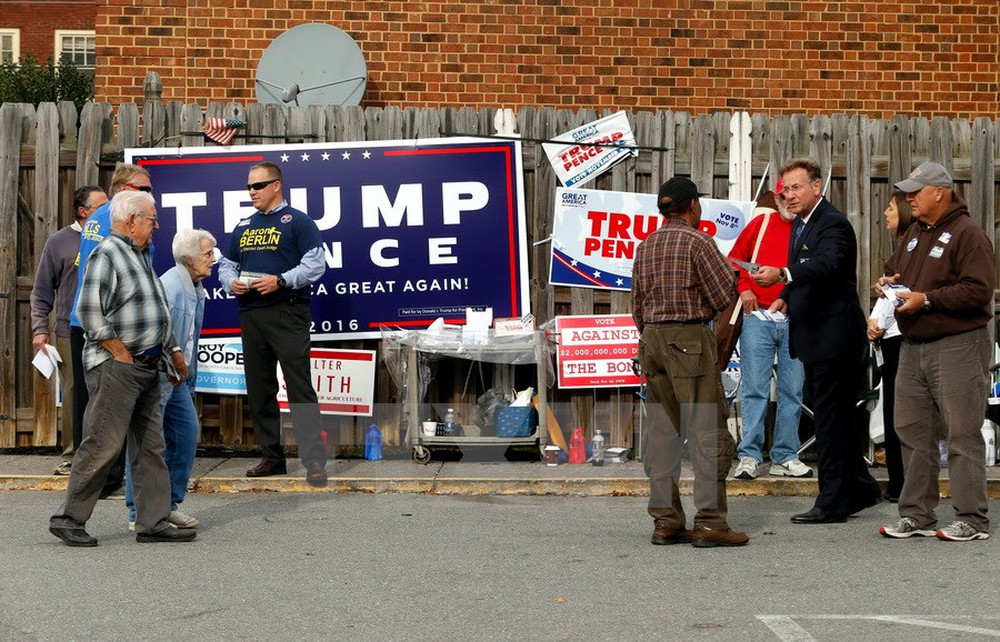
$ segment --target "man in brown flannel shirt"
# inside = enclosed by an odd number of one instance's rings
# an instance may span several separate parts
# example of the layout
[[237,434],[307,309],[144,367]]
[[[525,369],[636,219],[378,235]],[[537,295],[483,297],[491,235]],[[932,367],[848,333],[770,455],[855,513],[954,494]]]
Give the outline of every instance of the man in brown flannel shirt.
[[[650,427],[645,436],[645,470],[650,480],[649,514],[654,518],[653,544],[691,543],[698,547],[746,545],[747,534],[730,529],[727,521],[726,480],[736,448],[725,421],[728,414],[716,354],[715,334],[706,324],[732,301],[735,295],[736,272],[709,236],[698,230],[701,210],[697,188],[691,180],[677,176],[664,183],[659,190],[658,207],[665,220],[637,249],[633,270],[633,317],[641,334],[639,356],[650,394]],[[683,440],[687,437],[695,475],[694,499],[697,509],[692,530],[688,530],[678,490]]]

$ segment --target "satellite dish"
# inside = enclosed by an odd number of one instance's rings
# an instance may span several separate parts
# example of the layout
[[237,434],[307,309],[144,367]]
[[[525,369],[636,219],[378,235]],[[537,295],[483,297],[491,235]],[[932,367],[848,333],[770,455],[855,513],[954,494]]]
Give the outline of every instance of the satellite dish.
[[259,103],[291,103],[298,106],[331,104],[350,106],[359,104],[366,85],[367,69],[360,47],[347,33],[331,25],[320,23],[298,25],[278,36],[264,52],[256,70],[256,96]]

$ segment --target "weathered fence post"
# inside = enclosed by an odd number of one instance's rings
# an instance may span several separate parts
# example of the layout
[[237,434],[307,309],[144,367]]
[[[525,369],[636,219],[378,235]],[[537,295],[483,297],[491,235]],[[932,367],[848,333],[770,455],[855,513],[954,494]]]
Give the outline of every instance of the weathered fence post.
[[12,447],[16,445],[16,426],[15,365],[14,352],[15,344],[16,268],[17,264],[16,247],[18,223],[17,208],[18,200],[20,153],[22,129],[21,124],[22,112],[16,103],[4,103],[0,109],[0,223],[0,306],[0,447]]
[[751,119],[747,112],[738,112],[733,114],[730,121],[729,174],[729,189],[727,198],[731,200],[748,200],[754,197],[752,158]]
[[[59,227],[59,114],[54,103],[42,103],[37,111],[34,206],[34,240],[36,265],[46,241]],[[58,440],[55,386],[56,378],[45,379],[37,370],[34,375],[34,421],[35,445],[54,446]],[[69,355],[61,355],[68,365]],[[52,343],[56,340],[53,334]]]

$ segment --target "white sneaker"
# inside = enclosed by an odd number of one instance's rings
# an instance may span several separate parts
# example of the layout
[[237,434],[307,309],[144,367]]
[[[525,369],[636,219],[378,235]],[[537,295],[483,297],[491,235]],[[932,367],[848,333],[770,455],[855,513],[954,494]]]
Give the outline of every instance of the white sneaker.
[[734,478],[747,480],[754,479],[758,476],[757,470],[760,462],[752,457],[746,456],[744,457],[740,457],[739,462],[734,472]]
[[948,526],[937,531],[936,534],[939,539],[949,541],[968,541],[989,538],[989,533],[979,530],[966,522],[960,521],[956,521]]
[[136,526],[136,522],[134,521],[129,521],[128,524],[128,530],[131,532],[135,532]]
[[179,511],[172,511],[169,516],[168,521],[172,524],[179,528],[186,529],[192,529],[197,528],[200,524],[199,520],[191,516]]
[[906,517],[902,517],[896,525],[880,527],[879,531],[883,536],[891,538],[907,538],[915,536],[932,537],[935,535],[935,531],[931,529],[921,529],[917,527],[915,522],[912,518]]
[[811,478],[815,474],[812,468],[804,464],[796,457],[781,464],[772,463],[768,473],[772,475],[800,478]]

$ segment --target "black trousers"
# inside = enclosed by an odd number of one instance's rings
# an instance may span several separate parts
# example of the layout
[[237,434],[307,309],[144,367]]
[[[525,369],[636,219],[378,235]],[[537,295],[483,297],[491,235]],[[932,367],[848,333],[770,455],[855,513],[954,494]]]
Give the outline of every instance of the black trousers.
[[[83,441],[84,414],[89,400],[89,392],[85,384],[86,378],[83,363],[83,352],[85,341],[84,330],[79,327],[70,325],[71,364],[73,369],[74,381],[78,383],[73,388],[73,433],[74,449],[78,450]],[[121,488],[124,483],[126,462],[126,448],[124,444],[108,471],[108,476],[100,495],[105,496]]]
[[807,384],[812,392],[816,443],[819,459],[818,473],[819,493],[814,506],[828,512],[849,515],[869,505],[872,499],[881,495],[879,486],[869,473],[862,455],[863,427],[858,420],[856,409],[858,382],[862,380],[863,366],[860,347],[856,358],[842,357],[804,364]]
[[895,404],[895,382],[899,363],[900,349],[903,342],[903,336],[898,336],[887,339],[882,339],[880,343],[883,358],[882,375],[882,399],[884,434],[884,449],[889,480],[886,494],[899,498],[904,482],[904,473],[900,441],[895,429],[893,416]]
[[325,462],[326,455],[321,436],[323,424],[311,375],[310,340],[311,317],[308,302],[283,302],[266,307],[241,311],[240,318],[249,408],[257,441],[261,448],[263,457],[276,462],[284,462],[284,455],[281,442],[280,413],[277,399],[278,385],[276,367],[280,363],[286,386],[294,433],[301,460],[307,464],[314,461]]

